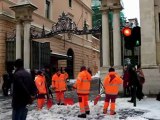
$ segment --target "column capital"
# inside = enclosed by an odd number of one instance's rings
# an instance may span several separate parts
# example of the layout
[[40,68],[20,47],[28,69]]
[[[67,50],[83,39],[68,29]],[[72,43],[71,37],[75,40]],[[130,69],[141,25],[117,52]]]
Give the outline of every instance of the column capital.
[[101,6],[101,8],[99,10],[102,12],[109,12],[110,11],[110,7],[106,6],[106,7]]
[[121,11],[123,8],[121,4],[116,4],[118,5],[114,5],[110,6],[110,9],[113,11]]
[[25,21],[23,20],[28,20],[32,21],[32,17],[33,11],[34,11],[38,8],[37,7],[29,3],[27,4],[22,4],[9,7],[15,12],[15,16],[16,20],[20,20]]

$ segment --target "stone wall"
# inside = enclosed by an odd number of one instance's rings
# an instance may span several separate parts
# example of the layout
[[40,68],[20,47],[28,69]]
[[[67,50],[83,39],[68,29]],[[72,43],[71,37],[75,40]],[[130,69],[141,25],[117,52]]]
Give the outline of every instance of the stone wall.
[[160,92],[160,68],[158,67],[154,67],[156,68],[147,68],[143,69],[144,74],[145,78],[145,82],[143,86],[143,92],[146,94],[156,94]]
[[[90,67],[93,73],[93,76],[96,73],[99,68],[99,52],[92,49],[92,42],[90,41],[85,41],[85,46],[84,43],[83,45],[84,41],[83,37],[73,36],[72,40],[64,40],[64,37],[60,38],[53,37],[51,38],[39,40],[35,40],[41,42],[50,42],[50,45],[52,52],[62,54],[67,55],[67,53],[68,49],[72,49],[74,53],[74,77],[76,78],[80,69],[81,66],[84,65],[87,67]],[[58,64],[59,67],[65,67],[67,65],[66,61],[59,61]]]
[[2,81],[2,76],[5,71],[5,67],[6,55],[6,45],[5,40],[6,42],[7,32],[9,34],[13,33],[14,25],[13,23],[9,22],[6,20],[0,19],[0,79],[1,77],[0,82],[0,87],[1,89]]

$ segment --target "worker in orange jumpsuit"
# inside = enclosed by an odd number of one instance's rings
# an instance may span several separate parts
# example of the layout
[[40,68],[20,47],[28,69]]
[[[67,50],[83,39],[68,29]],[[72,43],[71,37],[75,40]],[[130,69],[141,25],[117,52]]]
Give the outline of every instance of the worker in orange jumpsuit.
[[90,111],[88,103],[88,99],[90,91],[91,76],[89,72],[87,71],[85,66],[82,66],[79,74],[78,75],[77,79],[74,85],[73,84],[73,89],[76,89],[78,95],[80,110],[81,114],[79,115],[77,116],[81,118],[86,118],[86,114],[90,114]]
[[57,102],[58,105],[64,105],[64,93],[66,90],[66,83],[64,73],[63,75],[59,69],[57,69],[56,72],[52,77],[52,86],[53,90],[55,90]]
[[[107,74],[104,80],[104,84],[103,82],[105,90],[105,92],[106,96],[104,105],[103,109],[103,113],[106,114],[107,114],[107,112],[109,104],[111,104],[110,106],[110,115],[112,115],[116,114],[115,109],[115,103],[119,90],[119,85],[123,83],[123,81],[120,76],[116,73],[114,68],[109,68],[109,71],[108,76]],[[110,102],[111,100],[111,103]]]
[[37,104],[38,110],[41,110],[45,103],[45,96],[47,93],[46,85],[45,81],[46,83],[45,77],[42,72],[43,71],[39,71],[38,70],[37,75],[35,78],[35,83],[38,91],[38,95]]

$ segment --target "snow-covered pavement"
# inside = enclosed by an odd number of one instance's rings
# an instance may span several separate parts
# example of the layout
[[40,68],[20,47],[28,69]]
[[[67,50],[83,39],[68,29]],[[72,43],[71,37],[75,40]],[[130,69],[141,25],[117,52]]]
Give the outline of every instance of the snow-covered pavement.
[[[85,120],[160,120],[160,101],[158,101],[154,98],[146,98],[140,101],[137,101],[137,106],[133,108],[133,104],[126,101],[130,99],[128,98],[118,98],[116,102],[116,111],[118,113],[114,116],[106,115],[102,114],[103,105],[104,103],[103,101],[99,101],[97,105],[95,106],[93,105],[93,101],[91,101],[89,102],[90,106],[91,114],[86,117],[88,118],[84,119]],[[41,111],[37,111],[36,108],[36,103],[32,104],[33,105],[28,106],[29,110],[27,118],[27,120],[82,120],[76,116],[79,114],[79,110],[78,103],[73,104],[75,105],[69,106],[71,105],[66,106],[63,106],[53,105],[51,109],[49,110],[45,109],[47,108],[45,106]],[[2,97],[0,94],[0,120],[11,120],[11,115],[12,111],[10,105],[11,107],[11,98],[9,97]]]

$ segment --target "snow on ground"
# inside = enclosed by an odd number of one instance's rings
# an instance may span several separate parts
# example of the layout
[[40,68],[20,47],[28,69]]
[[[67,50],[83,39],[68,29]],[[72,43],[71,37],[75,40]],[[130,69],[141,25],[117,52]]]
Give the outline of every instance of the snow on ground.
[[[90,101],[89,103],[91,114],[86,116],[88,117],[85,119],[84,120],[160,120],[160,113],[159,115],[160,109],[160,101],[158,101],[154,98],[146,98],[140,101],[137,101],[137,105],[135,108],[132,103],[126,102],[130,99],[128,98],[118,98],[116,102],[116,111],[118,113],[114,116],[106,115],[102,114],[102,112],[104,101],[99,101],[97,105],[95,106],[93,105],[93,101]],[[83,119],[78,118],[77,116],[79,113],[79,107],[78,103],[73,104],[75,105],[60,106],[56,105],[56,104],[52,106],[50,110],[46,110],[48,109],[45,107],[40,111],[39,112],[36,108],[36,100],[33,104],[28,107],[29,111],[28,113],[27,120],[83,120]],[[12,109],[11,108],[11,98],[0,98],[0,120],[11,120]]]
[[[126,101],[129,99],[125,98],[118,98],[116,102],[117,107],[116,108],[117,114],[114,116],[106,115],[102,114],[102,111],[104,102],[102,101],[98,102],[98,103],[95,107],[92,102],[89,103],[91,112],[91,114],[87,116],[86,120],[160,120],[160,113],[159,115],[160,107],[160,102],[155,100],[155,98],[148,98],[137,102],[137,106],[133,108],[133,104]],[[37,111],[36,109],[29,111],[28,115],[27,120],[82,120],[76,116],[79,114],[79,108],[78,103],[75,104],[71,106],[70,105],[66,106],[63,106],[53,105],[51,109],[49,110],[45,109],[47,108],[45,106],[41,111]]]

